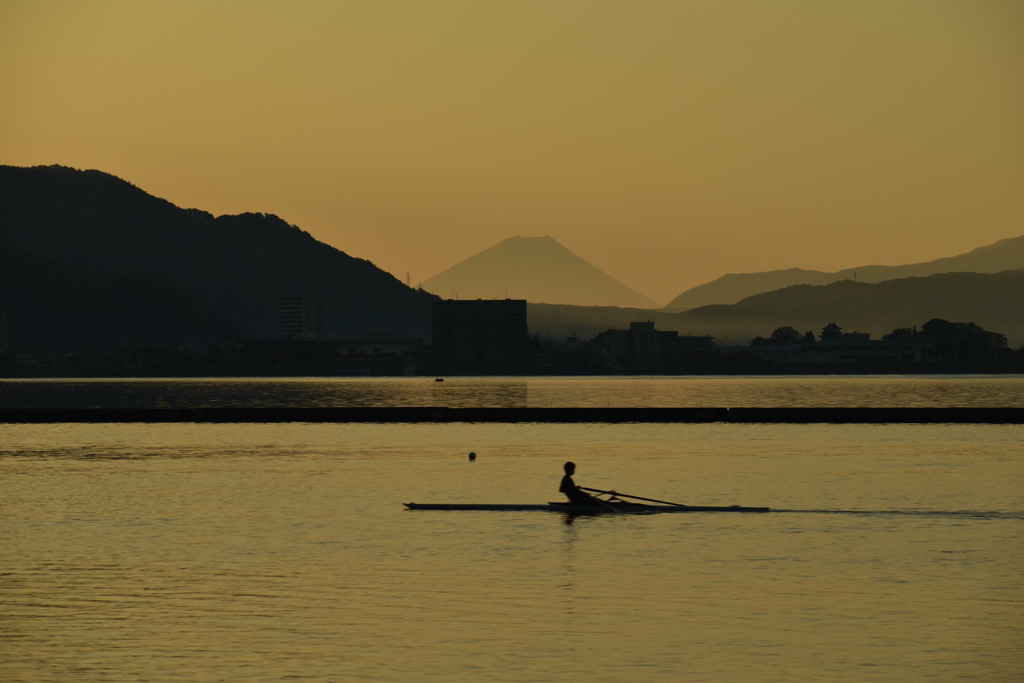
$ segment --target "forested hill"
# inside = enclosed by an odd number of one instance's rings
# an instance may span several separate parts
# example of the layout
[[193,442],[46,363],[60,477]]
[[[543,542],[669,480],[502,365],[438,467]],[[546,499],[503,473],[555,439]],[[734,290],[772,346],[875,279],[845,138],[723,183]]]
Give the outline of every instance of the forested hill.
[[351,257],[272,215],[251,213],[216,217],[202,210],[180,208],[109,174],[57,166],[24,168],[0,166],[0,304],[8,309],[11,342],[58,347],[107,343],[129,337],[153,343],[211,340],[231,335],[265,338],[278,336],[280,297],[316,291],[323,301],[324,331],[346,337],[378,331],[412,337],[428,337],[431,294],[415,291],[366,260]]

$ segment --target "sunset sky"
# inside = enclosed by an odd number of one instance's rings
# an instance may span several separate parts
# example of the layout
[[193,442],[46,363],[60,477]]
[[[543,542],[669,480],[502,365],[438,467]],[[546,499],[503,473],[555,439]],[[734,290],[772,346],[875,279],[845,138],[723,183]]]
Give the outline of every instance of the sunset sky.
[[581,1],[214,1],[0,0],[0,163],[21,166],[57,164],[108,171],[176,204],[220,213],[274,212],[317,238],[416,284],[510,236],[550,236],[589,262],[660,303],[721,274],[798,267],[823,270],[932,260],[1024,233],[1024,2],[915,0],[627,2]]

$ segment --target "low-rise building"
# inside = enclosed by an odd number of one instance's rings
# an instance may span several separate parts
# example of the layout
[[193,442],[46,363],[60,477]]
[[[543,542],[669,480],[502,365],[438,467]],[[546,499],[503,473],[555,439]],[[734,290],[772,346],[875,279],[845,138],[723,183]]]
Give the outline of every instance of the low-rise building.
[[620,330],[610,329],[597,335],[590,343],[592,364],[611,369],[655,370],[659,369],[679,360],[682,355],[694,352],[709,351],[714,348],[713,337],[707,336],[679,336],[677,331],[659,331],[651,321],[631,322],[628,330]]

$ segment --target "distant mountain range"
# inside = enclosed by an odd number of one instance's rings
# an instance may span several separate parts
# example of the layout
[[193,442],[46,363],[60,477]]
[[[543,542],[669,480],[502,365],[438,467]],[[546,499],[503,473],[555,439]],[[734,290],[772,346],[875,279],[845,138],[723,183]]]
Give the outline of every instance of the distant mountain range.
[[374,331],[419,338],[429,338],[431,294],[413,290],[364,259],[353,258],[275,216],[255,213],[217,217],[197,209],[182,209],[109,174],[57,166],[26,168],[0,166],[0,305],[8,309],[10,343],[54,347],[103,345],[129,338],[152,343],[206,342],[236,335],[267,339],[278,336],[280,297],[315,292],[322,299],[324,332],[357,338]]
[[681,312],[533,305],[529,306],[529,324],[532,331],[554,337],[578,335],[582,340],[608,328],[624,329],[633,320],[653,320],[659,329],[676,330],[681,334],[712,335],[720,342],[746,344],[755,336],[767,337],[778,327],[788,326],[817,335],[828,322],[835,322],[846,331],[868,332],[876,339],[897,328],[919,326],[933,318],[941,318],[953,322],[973,322],[988,330],[1005,334],[1013,347],[1024,343],[1024,270],[1011,270],[998,273],[948,273],[870,283],[846,280],[825,285],[798,285],[748,297],[735,304],[705,306]]
[[445,298],[474,299],[511,298],[537,302],[591,306],[612,306],[646,308],[657,308],[656,302],[625,286],[579,257],[550,237],[512,237],[459,263],[422,283],[423,288]]
[[[129,339],[152,343],[208,342],[230,337],[273,338],[278,336],[280,297],[315,292],[323,302],[324,332],[348,338],[379,332],[429,340],[431,293],[413,290],[367,261],[349,256],[275,216],[255,213],[216,217],[197,209],[182,209],[109,174],[57,166],[28,168],[0,166],[0,306],[8,310],[10,344],[57,348],[103,346]],[[817,333],[830,321],[849,331],[870,332],[875,338],[898,327],[919,326],[933,318],[972,323],[1006,335],[1014,347],[1024,342],[1024,237],[1006,240],[956,257],[907,266],[857,268],[857,281],[844,278],[853,272],[782,271],[725,277],[692,290],[673,304],[725,297],[733,280],[757,291],[732,303],[697,306],[682,312],[655,310],[653,302],[615,281],[549,238],[510,238],[423,284],[442,296],[464,298],[524,298],[534,302],[559,301],[576,304],[533,303],[528,307],[530,332],[552,337],[576,335],[583,340],[609,328],[625,328],[634,320],[653,320],[659,329],[714,336],[721,343],[744,343],[784,326]],[[948,269],[967,271],[898,278],[875,283],[868,280],[899,273]],[[809,274],[837,282],[785,286],[788,278]]]
[[754,295],[797,285],[824,285],[844,280],[853,280],[864,283],[875,283],[909,277],[923,277],[936,274],[961,272],[992,273],[1024,268],[1024,236],[1006,239],[956,256],[942,258],[927,262],[898,266],[865,266],[847,269],[832,273],[794,268],[793,269],[741,274],[730,274],[685,291],[664,307],[668,311],[678,311],[715,304],[733,304]]

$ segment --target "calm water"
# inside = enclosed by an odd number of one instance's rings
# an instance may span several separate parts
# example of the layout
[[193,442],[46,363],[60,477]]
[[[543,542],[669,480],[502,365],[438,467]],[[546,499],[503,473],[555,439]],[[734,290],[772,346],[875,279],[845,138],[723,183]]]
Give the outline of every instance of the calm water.
[[0,380],[0,407],[149,407],[288,406],[319,407],[345,406],[568,407],[797,407],[801,406],[898,407],[1024,407],[1024,375],[968,376],[930,376],[709,377],[488,378],[449,378],[437,383],[434,378],[210,379],[186,379]]
[[[115,425],[0,425],[0,476],[3,482],[0,570],[0,680],[21,681],[810,681],[1019,681],[1024,675],[1024,543],[1024,427],[1012,425],[308,425],[119,424]],[[561,462],[576,460],[578,483],[685,503],[768,505],[779,511],[763,515],[715,514],[568,516],[552,512],[407,512],[401,502],[540,502],[556,499]],[[578,387],[551,388],[571,396]]]

